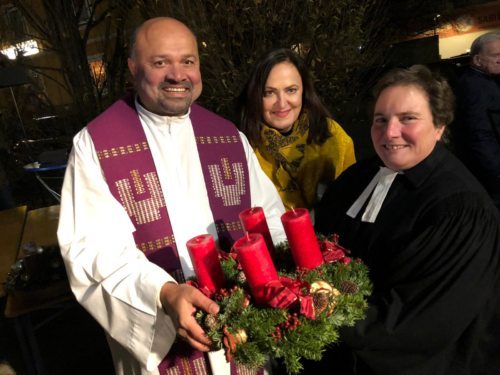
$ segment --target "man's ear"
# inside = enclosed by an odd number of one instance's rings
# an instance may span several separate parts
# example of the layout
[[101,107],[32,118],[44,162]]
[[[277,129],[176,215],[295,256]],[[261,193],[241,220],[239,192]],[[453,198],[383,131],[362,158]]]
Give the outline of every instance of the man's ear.
[[136,75],[137,70],[137,66],[135,62],[132,58],[128,58],[127,62],[129,70],[132,76],[135,77]]
[[481,67],[481,60],[479,54],[475,55],[474,54],[472,61],[474,65],[474,66],[479,67]]

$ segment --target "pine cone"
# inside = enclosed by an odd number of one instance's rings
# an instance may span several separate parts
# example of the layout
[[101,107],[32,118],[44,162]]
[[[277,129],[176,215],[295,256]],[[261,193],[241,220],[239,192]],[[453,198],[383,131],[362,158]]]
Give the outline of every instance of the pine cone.
[[330,300],[330,294],[326,292],[317,292],[313,294],[313,302],[314,310],[316,314],[320,314],[329,306]]
[[346,280],[341,283],[340,288],[341,293],[348,294],[354,294],[358,292],[360,290],[359,289],[358,285],[354,282],[349,280]]
[[217,315],[212,314],[208,314],[204,319],[204,325],[208,330],[212,330],[216,329],[219,323],[219,319],[218,319]]
[[246,276],[243,271],[241,271],[237,274],[236,279],[237,277],[237,282],[241,284],[242,284],[246,283],[247,279],[246,281]]

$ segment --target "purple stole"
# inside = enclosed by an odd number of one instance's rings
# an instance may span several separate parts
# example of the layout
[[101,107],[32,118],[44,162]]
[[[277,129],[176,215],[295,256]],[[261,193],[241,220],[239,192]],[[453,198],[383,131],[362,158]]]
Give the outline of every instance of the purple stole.
[[[176,244],[165,201],[145,134],[135,109],[132,96],[117,101],[88,125],[88,129],[95,147],[99,161],[112,195],[120,202],[128,214],[135,228],[134,237],[137,247],[144,252],[149,260],[163,268],[180,282],[184,280],[182,272]],[[193,103],[190,114],[210,205],[219,239],[219,246],[225,250],[229,250],[234,241],[244,234],[237,214],[250,206],[249,178],[245,152],[238,132],[232,123]],[[160,374],[166,374],[168,369],[174,369],[174,374],[211,374],[210,369],[206,365],[205,357],[202,353],[176,343],[159,366]],[[231,368],[234,375],[236,366],[232,363]]]

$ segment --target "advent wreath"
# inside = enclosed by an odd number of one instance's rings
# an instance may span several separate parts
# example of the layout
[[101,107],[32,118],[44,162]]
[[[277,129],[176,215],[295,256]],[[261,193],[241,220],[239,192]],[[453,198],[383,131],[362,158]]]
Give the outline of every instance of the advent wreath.
[[248,287],[248,283],[234,252],[221,254],[221,264],[226,282],[225,286],[210,296],[221,306],[218,315],[211,315],[201,311],[196,312],[196,318],[212,340],[216,349],[224,349],[228,360],[233,359],[249,368],[261,368],[269,357],[283,361],[289,374],[297,374],[303,368],[299,359],[320,360],[327,346],[336,343],[339,339],[339,328],[345,326],[353,326],[356,321],[364,318],[367,307],[367,298],[371,292],[371,284],[369,280],[367,267],[358,259],[352,259],[349,255],[349,251],[338,245],[338,236],[334,235],[328,238],[320,236],[318,240],[325,263],[311,270],[295,268],[288,243],[283,241],[275,249],[274,260],[279,276],[279,281],[266,286],[267,306],[257,306],[254,302]]

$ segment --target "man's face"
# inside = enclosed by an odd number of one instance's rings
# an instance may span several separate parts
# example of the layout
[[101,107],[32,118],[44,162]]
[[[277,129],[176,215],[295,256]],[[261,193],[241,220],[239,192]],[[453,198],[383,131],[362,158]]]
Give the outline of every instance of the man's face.
[[383,90],[376,101],[371,132],[371,136],[375,151],[387,167],[396,171],[406,170],[420,163],[430,154],[441,137],[444,130],[444,125],[438,128],[434,124],[427,96],[421,88],[414,85],[407,85],[403,86],[391,86]]
[[141,104],[148,110],[159,115],[178,116],[186,113],[191,105],[201,94],[202,86],[199,58],[196,40],[191,32],[180,21],[160,19],[144,24],[137,34],[133,57],[128,59],[128,66],[135,80],[136,88]]
[[475,55],[473,60],[475,65],[480,69],[485,72],[489,74],[496,75],[500,75],[500,40],[496,40],[485,44],[482,51],[477,55]]

